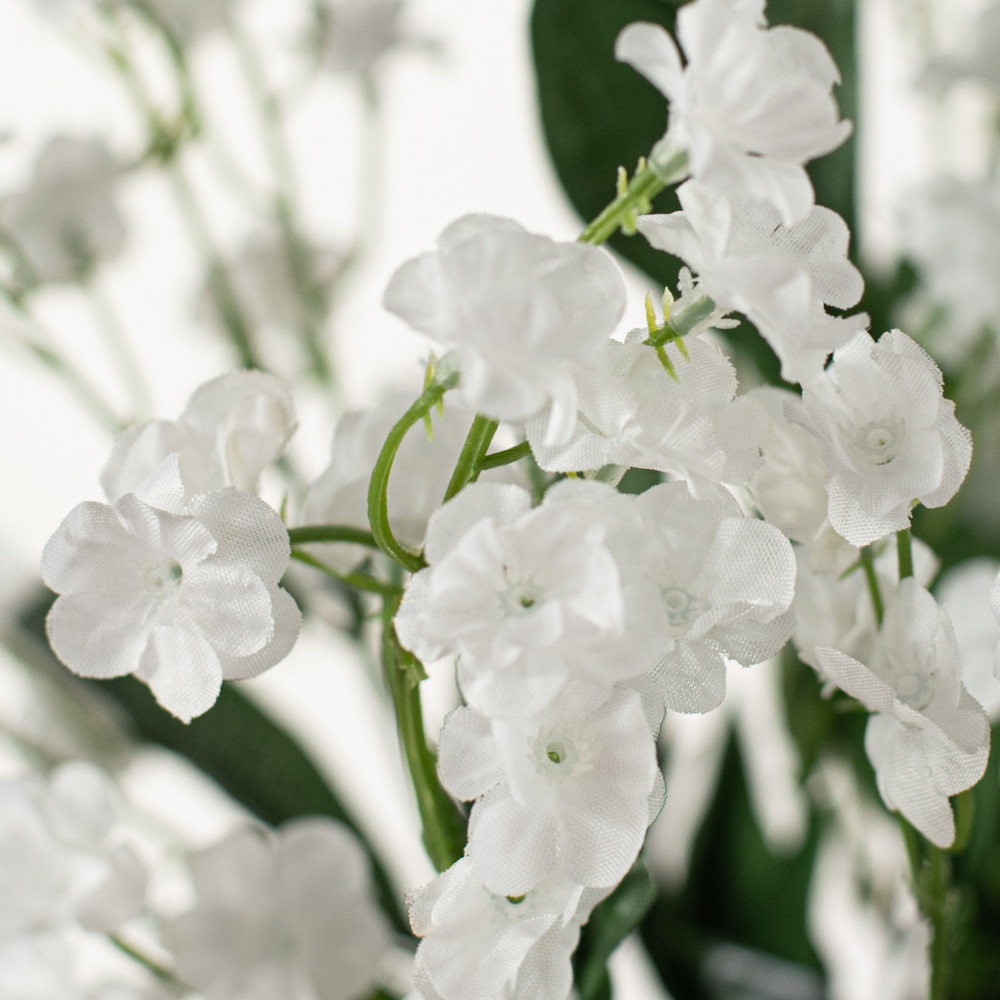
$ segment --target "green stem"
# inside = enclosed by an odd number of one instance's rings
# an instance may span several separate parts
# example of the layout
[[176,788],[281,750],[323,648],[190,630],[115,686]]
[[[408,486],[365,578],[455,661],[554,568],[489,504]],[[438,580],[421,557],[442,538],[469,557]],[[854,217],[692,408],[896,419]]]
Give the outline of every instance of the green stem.
[[458,458],[457,463],[446,490],[443,502],[447,502],[469,483],[477,479],[487,450],[498,427],[498,422],[481,414],[477,414],[473,422]]
[[435,755],[428,745],[422,717],[419,683],[423,672],[417,660],[399,646],[392,623],[401,598],[397,596],[385,599],[382,615],[382,663],[395,710],[400,739],[412,780],[422,824],[422,839],[428,855],[438,871],[444,871],[462,857],[465,844],[465,821],[455,804],[442,787],[437,776]]
[[496,468],[512,464],[532,454],[530,444],[526,441],[512,447],[484,456],[479,465],[480,471]]
[[290,544],[294,546],[315,542],[343,542],[357,544],[375,549],[379,547],[370,531],[360,528],[342,525],[308,525],[288,529]]
[[687,150],[679,149],[671,152],[655,169],[643,161],[625,189],[585,228],[577,241],[594,245],[601,245],[620,228],[633,226],[635,216],[649,210],[652,199],[671,183],[681,179],[685,175],[687,166]]
[[294,164],[288,145],[280,102],[269,83],[262,58],[252,38],[237,26],[232,30],[239,63],[254,104],[260,115],[265,151],[275,185],[274,200],[274,215],[282,238],[292,281],[296,291],[306,306],[307,315],[298,325],[299,336],[310,362],[312,371],[325,386],[331,384],[332,376],[329,360],[324,349],[318,321],[326,312],[323,293],[317,282],[309,249],[301,234],[296,207],[296,184]]
[[863,569],[877,624],[880,628],[884,617],[884,605],[874,565],[874,553],[869,545],[861,549],[860,562]]
[[457,380],[453,377],[445,383],[430,382],[419,397],[391,429],[376,461],[369,484],[368,497],[368,514],[373,537],[378,547],[402,567],[412,572],[419,570],[424,564],[420,555],[404,547],[395,537],[389,524],[387,496],[389,479],[393,462],[400,446],[410,428],[425,417],[454,385]]
[[392,596],[400,593],[400,587],[386,583],[369,574],[358,572],[341,573],[305,551],[292,548],[290,555],[292,559],[319,570],[340,582],[355,589],[386,596]]
[[98,277],[93,277],[82,285],[97,321],[104,333],[107,345],[132,404],[136,416],[149,414],[151,396],[147,380],[123,324],[105,287]]
[[169,969],[165,967],[117,934],[109,934],[108,937],[111,943],[120,951],[136,962],[158,979],[165,983],[178,986],[184,986]]
[[[0,325],[7,330],[16,342],[64,383],[82,405],[101,426],[115,433],[119,432],[125,425],[94,384],[68,359],[53,348],[39,342],[35,337],[27,335],[23,330],[16,329],[13,324],[0,321]],[[20,316],[34,327],[38,325],[19,300],[5,289],[0,288],[0,292]]]
[[897,544],[898,570],[900,581],[908,577],[912,577],[914,572],[913,565],[911,534],[909,529],[903,529],[896,533]]
[[209,288],[220,314],[221,319],[241,363],[245,368],[263,368],[253,347],[249,327],[240,304],[226,265],[210,231],[198,197],[178,162],[172,162],[167,165],[167,171],[175,198],[192,240],[200,250],[208,276]]

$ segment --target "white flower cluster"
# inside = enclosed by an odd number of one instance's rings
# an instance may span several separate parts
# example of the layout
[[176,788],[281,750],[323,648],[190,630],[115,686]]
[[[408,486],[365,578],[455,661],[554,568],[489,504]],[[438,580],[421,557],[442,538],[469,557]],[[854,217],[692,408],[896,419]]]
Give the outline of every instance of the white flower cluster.
[[136,853],[117,836],[118,804],[114,789],[105,775],[90,764],[72,761],[57,768],[46,782],[35,776],[0,781],[0,996],[29,1000],[36,997],[80,997],[73,984],[73,957],[66,931],[75,926],[110,934],[141,910],[147,875]]
[[248,679],[285,658],[299,633],[300,615],[293,599],[278,585],[289,560],[289,538],[282,520],[268,504],[244,490],[253,488],[263,467],[279,455],[295,423],[286,389],[272,377],[253,372],[236,372],[206,384],[195,393],[179,422],[152,421],[128,430],[119,438],[102,478],[110,504],[82,502],[66,517],[43,551],[42,572],[45,583],[60,595],[48,615],[47,628],[52,649],[69,668],[82,676],[108,678],[132,673],[149,685],[160,704],[185,721],[205,712],[217,700],[222,680]]

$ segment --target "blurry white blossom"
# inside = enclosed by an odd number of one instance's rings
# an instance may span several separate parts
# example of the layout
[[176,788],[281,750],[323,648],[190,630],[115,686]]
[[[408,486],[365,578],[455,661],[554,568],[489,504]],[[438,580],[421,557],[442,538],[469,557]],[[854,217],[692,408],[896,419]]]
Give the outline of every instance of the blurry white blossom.
[[125,224],[115,204],[115,190],[123,168],[101,141],[62,135],[51,138],[37,157],[31,182],[22,190],[6,196],[0,202],[0,245],[11,244],[26,285],[82,280],[99,264],[116,256],[124,246],[126,234]]
[[473,861],[465,856],[427,885],[410,892],[407,897],[413,933],[422,938],[415,959],[414,982],[423,1000],[506,1000],[513,997],[530,997],[534,1000],[567,1000],[573,985],[571,957],[579,938],[580,927],[607,890],[585,890],[558,872],[521,896],[510,897],[489,891],[481,881]]
[[775,207],[762,200],[735,196],[691,180],[677,191],[683,211],[665,215],[641,216],[637,227],[653,246],[682,258],[699,277],[701,291],[726,311],[741,311],[760,331],[780,359],[783,378],[797,383],[821,370],[830,352],[843,345],[870,321],[865,313],[843,318],[826,313],[826,305],[847,309],[857,303],[864,288],[861,274],[847,258],[849,231],[841,217],[823,207],[808,208],[793,225],[785,225]]
[[79,760],[59,766],[46,781],[34,775],[0,782],[0,947],[8,950],[7,961],[17,960],[27,968],[36,954],[50,954],[53,973],[63,965],[61,944],[43,932],[56,931],[76,921],[88,929],[109,932],[140,912],[146,883],[145,871],[135,852],[116,837],[115,828],[119,811],[117,797],[109,779],[98,768]]
[[909,526],[911,509],[915,499],[928,507],[941,507],[952,498],[965,476],[971,459],[971,435],[954,417],[954,404],[942,396],[943,379],[937,365],[913,340],[897,329],[875,341],[865,332],[858,333],[847,345],[837,351],[829,368],[803,383],[803,401],[810,431],[814,434],[831,476],[827,484],[830,523],[850,544],[860,546]]
[[921,834],[940,847],[950,846],[956,831],[949,798],[978,782],[985,770],[989,750],[990,732],[986,713],[962,685],[953,629],[946,613],[916,581],[909,577],[901,582],[895,599],[889,604],[867,666],[834,648],[820,647],[815,650],[821,671],[842,690],[861,701],[873,713],[866,728],[865,749],[876,773],[880,794],[888,808],[899,811]]
[[629,500],[604,483],[567,480],[549,490],[542,505],[533,509],[530,492],[513,485],[471,484],[430,518],[424,554],[429,566],[410,579],[394,624],[401,643],[426,663],[457,653],[459,682],[467,702],[490,717],[508,717],[540,712],[560,695],[573,699],[573,707],[596,706],[606,699],[616,681],[638,676],[655,663],[668,638],[659,591],[641,571],[642,534]]
[[917,266],[921,280],[915,301],[910,304],[908,313],[927,326],[927,341],[945,367],[962,362],[984,332],[1000,330],[1000,286],[995,279],[1000,267],[1000,185],[987,182],[970,182],[950,178],[937,180],[919,190],[909,192],[902,209],[902,248]]
[[335,0],[317,5],[318,25],[314,42],[323,65],[332,72],[366,77],[371,75],[383,58],[392,51],[416,45],[424,48],[429,44],[410,34],[402,23],[404,8],[403,0]]
[[514,221],[490,216],[470,215],[455,221],[442,232],[435,253],[425,253],[403,264],[391,279],[384,298],[385,307],[448,350],[461,375],[460,393],[467,405],[496,419],[515,420],[530,417],[548,403],[553,406],[546,442],[564,441],[573,431],[577,405],[575,386],[563,363],[596,357],[624,310],[624,284],[616,264],[604,250],[578,243],[556,243],[545,237],[529,233]]
[[277,585],[289,562],[289,533],[275,511],[257,497],[230,489],[186,497],[175,454],[146,483],[139,494],[128,492],[110,506],[94,502],[80,503],[64,520],[44,549],[41,572],[46,583],[60,595],[47,616],[47,631],[54,653],[76,674],[104,679],[132,673],[149,685],[161,705],[186,722],[208,710],[217,699],[223,679],[243,679],[257,675],[286,656],[298,635],[300,616],[293,599]]
[[605,465],[644,468],[670,473],[688,480],[694,490],[702,480],[743,484],[759,463],[759,449],[767,428],[764,408],[746,397],[736,397],[737,379],[733,366],[718,348],[690,335],[685,342],[688,359],[674,346],[667,348],[676,377],[670,378],[653,347],[645,344],[645,330],[632,331],[624,342],[609,340],[595,360],[574,365],[570,369],[578,389],[578,414],[572,437],[563,444],[548,446],[544,440],[548,414],[544,412],[527,423],[527,436],[538,464],[545,470],[563,472],[598,469]]
[[200,386],[192,395],[178,421],[153,420],[130,427],[119,436],[100,478],[109,502],[114,503],[126,493],[139,490],[150,475],[154,474],[168,456],[177,453],[181,478],[188,495],[231,487],[248,492],[256,491],[262,470],[281,456],[296,426],[294,403],[287,385],[272,375],[254,370],[228,372]]
[[476,800],[470,815],[468,853],[485,885],[493,892],[518,896],[537,886],[558,868],[574,881],[588,887],[614,886],[626,875],[641,848],[647,827],[662,804],[663,787],[657,763],[654,735],[650,732],[638,692],[622,686],[601,706],[583,715],[565,711],[557,703],[546,712],[525,719],[491,720],[465,706],[447,717],[440,739],[438,768],[444,787],[458,799]]
[[669,33],[658,24],[638,23],[627,26],[616,41],[616,56],[640,72],[669,99],[669,126],[663,145],[687,149],[692,177],[733,194],[765,199],[774,205],[786,227],[805,218],[814,201],[814,193],[803,164],[836,148],[850,135],[851,123],[838,120],[838,107],[830,91],[841,77],[822,40],[810,33],[787,25],[767,29],[764,14],[765,0],[698,0],[679,9],[676,32],[687,61],[684,65]]
[[[183,45],[190,45],[204,36],[227,28],[234,9],[239,6],[240,0],[145,0],[146,4],[161,21],[168,31]],[[117,0],[126,3],[130,0]]]
[[314,817],[291,822],[272,833],[257,825],[241,828],[224,840],[192,856],[190,863],[197,900],[194,908],[166,922],[162,940],[175,959],[177,976],[204,994],[207,1000],[360,1000],[372,991],[381,973],[380,965],[390,946],[389,926],[375,901],[369,863],[357,839],[343,826],[327,818]]

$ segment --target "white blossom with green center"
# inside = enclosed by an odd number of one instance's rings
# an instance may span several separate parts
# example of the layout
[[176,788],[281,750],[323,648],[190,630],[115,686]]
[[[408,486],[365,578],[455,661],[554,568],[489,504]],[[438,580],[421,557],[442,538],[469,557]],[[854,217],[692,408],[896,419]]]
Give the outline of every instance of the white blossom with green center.
[[814,436],[830,473],[827,484],[829,522],[852,545],[861,546],[909,526],[911,508],[916,500],[929,507],[943,506],[955,494],[968,469],[971,457],[971,436],[954,416],[954,403],[943,398],[941,372],[930,357],[908,335],[894,329],[875,342],[867,333],[858,333],[849,343],[835,352],[831,366],[803,384],[804,425]]

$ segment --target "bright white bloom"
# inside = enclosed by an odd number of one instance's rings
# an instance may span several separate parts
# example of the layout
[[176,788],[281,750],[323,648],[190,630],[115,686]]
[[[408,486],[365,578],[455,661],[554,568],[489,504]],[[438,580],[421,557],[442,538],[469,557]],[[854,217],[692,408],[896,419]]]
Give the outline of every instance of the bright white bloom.
[[825,305],[846,309],[857,303],[863,291],[863,278],[847,258],[849,231],[843,220],[828,208],[812,207],[792,226],[785,225],[775,207],[764,201],[730,195],[692,180],[677,190],[683,212],[640,217],[637,227],[653,246],[682,258],[699,277],[701,290],[727,311],[741,311],[761,332],[781,361],[783,378],[794,383],[820,371],[830,352],[844,344],[869,322],[866,314],[838,318],[825,312]]
[[837,650],[823,646],[815,650],[823,674],[875,714],[869,719],[865,739],[866,752],[876,772],[880,794],[888,808],[900,811],[912,825],[936,845],[947,848],[955,837],[954,821],[948,798],[975,784],[985,771],[989,748],[989,724],[983,708],[969,695],[961,682],[954,633],[946,613],[916,581],[909,577],[901,582],[895,600],[889,605],[868,666]]
[[593,707],[606,700],[615,682],[639,675],[655,663],[668,638],[659,591],[639,570],[644,539],[629,500],[604,483],[567,480],[549,490],[542,505],[532,509],[530,492],[513,485],[471,484],[430,518],[424,555],[430,565],[410,579],[394,624],[401,643],[426,663],[457,653],[460,686],[468,703],[490,717],[518,717],[543,710],[559,696],[572,698],[574,707]]
[[623,343],[610,340],[595,360],[570,367],[578,392],[577,422],[571,438],[563,445],[545,445],[546,412],[527,422],[527,434],[535,458],[544,470],[562,472],[598,469],[606,465],[654,469],[685,478],[694,489],[704,481],[744,483],[759,463],[759,449],[768,425],[763,407],[745,397],[736,398],[737,379],[734,367],[717,348],[693,336],[685,340],[690,360],[685,360],[674,345],[667,349],[677,377],[672,380],[652,347],[644,344],[646,330],[632,331]]
[[634,67],[661,91],[670,101],[669,126],[663,145],[687,149],[692,176],[718,188],[771,201],[787,226],[804,218],[815,201],[813,190],[803,164],[838,147],[852,131],[849,121],[838,121],[838,108],[830,90],[840,80],[837,68],[824,44],[811,33],[787,25],[766,29],[765,0],[697,0],[677,12],[677,34],[687,60],[683,67],[677,47],[664,27],[644,22],[627,26],[616,41],[616,57]]
[[529,233],[514,221],[488,216],[470,214],[449,225],[441,234],[436,252],[424,254],[405,263],[394,273],[384,296],[384,306],[447,349],[461,373],[461,393],[470,407],[497,419],[514,420],[530,417],[550,401],[553,408],[548,443],[564,440],[572,432],[576,411],[576,393],[572,378],[563,370],[564,362],[594,358],[612,332],[624,309],[625,293],[620,271],[605,251],[578,243],[556,243],[545,237]]
[[515,997],[529,997],[533,1000],[567,1000],[573,984],[571,956],[577,945],[580,928],[607,890],[585,890],[558,872],[520,898],[493,893],[482,884],[472,859],[465,856],[432,882],[407,894],[412,932],[421,938],[414,965],[414,982],[424,1000],[511,1000]]
[[0,937],[0,995],[6,1000],[87,1000],[77,980],[69,944],[64,935],[51,932],[38,932],[7,938]]
[[996,93],[1000,90],[1000,4],[994,2],[980,8],[976,16],[966,23],[954,51],[931,62],[927,69],[925,81],[932,89],[943,88],[963,80],[971,80],[983,85]]
[[247,826],[191,858],[190,864],[198,901],[193,909],[167,922],[162,941],[175,958],[177,975],[211,1000],[274,1000],[279,997],[300,1000],[360,1000],[372,992],[380,973],[380,964],[391,944],[387,921],[375,903],[368,860],[355,837],[345,827],[329,819],[316,817],[289,822],[273,834],[260,826]]
[[57,768],[46,783],[36,776],[0,782],[0,945],[15,942],[27,952],[22,959],[27,963],[35,950],[60,949],[48,937],[22,938],[77,922],[92,930],[110,932],[139,912],[145,889],[145,873],[135,853],[115,839],[114,829],[118,816],[118,802],[110,780],[94,766],[84,762],[70,762]]
[[[339,420],[334,435],[329,466],[310,487],[303,513],[303,523],[348,525],[368,529],[367,496],[372,469],[391,428],[412,403],[412,395],[392,394],[370,410],[346,414]],[[389,484],[387,502],[390,525],[397,540],[413,550],[421,550],[429,518],[440,507],[457,458],[472,422],[473,414],[448,404],[442,414],[433,413],[433,441],[419,424],[406,435],[396,455]],[[323,558],[347,570],[370,552],[357,546],[339,543],[322,545]],[[507,481],[523,477],[515,466],[485,471],[480,480]]]
[[484,884],[493,892],[518,896],[535,887],[558,868],[574,881],[589,887],[610,887],[622,880],[637,857],[648,827],[663,801],[663,786],[657,763],[655,744],[637,690],[617,688],[606,703],[584,715],[568,714],[557,705],[533,719],[492,720],[465,706],[448,715],[440,737],[438,769],[444,786],[456,798],[476,801],[470,814],[468,851]]
[[132,426],[119,436],[101,476],[101,483],[111,504],[127,493],[137,491],[171,454],[178,454],[181,477],[188,495],[231,487],[254,493],[262,470],[281,456],[296,426],[294,405],[287,385],[268,373],[251,370],[229,372],[204,384],[195,391],[178,421],[154,420]]
[[725,695],[725,656],[745,666],[766,661],[784,645],[792,630],[793,617],[789,609],[793,599],[796,569],[791,545],[778,529],[760,520],[744,517],[732,496],[720,487],[709,488],[695,500],[682,482],[655,486],[634,499],[634,504],[644,523],[645,569],[656,584],[669,625],[669,639],[653,672],[668,709],[683,712],[706,712],[718,706]]
[[972,443],[969,431],[955,420],[953,403],[943,398],[941,372],[930,357],[910,337],[895,329],[874,342],[866,332],[858,333],[847,345],[836,352],[831,366],[803,384],[803,401],[810,429],[818,439],[823,459],[832,473],[827,484],[829,522],[852,545],[862,546],[908,526],[914,499],[929,507],[943,506],[954,496],[970,465]]
[[202,493],[186,499],[175,455],[147,483],[141,494],[127,493],[110,506],[93,502],[80,503],[66,518],[44,548],[41,567],[44,581],[60,595],[48,614],[47,631],[54,652],[72,670],[82,676],[108,678],[132,673],[149,685],[161,706],[186,721],[206,711],[216,701],[223,679],[243,679],[257,675],[286,656],[297,637],[301,618],[293,599],[277,585],[289,562],[288,531],[274,510],[254,496],[232,490]]
[[115,257],[125,244],[126,228],[114,202],[114,192],[123,169],[103,143],[95,139],[83,140],[68,136],[58,136],[51,139],[38,156],[30,186],[0,201],[0,227],[11,239],[24,259],[25,268],[24,279],[27,284],[76,281],[82,279],[100,262]]

